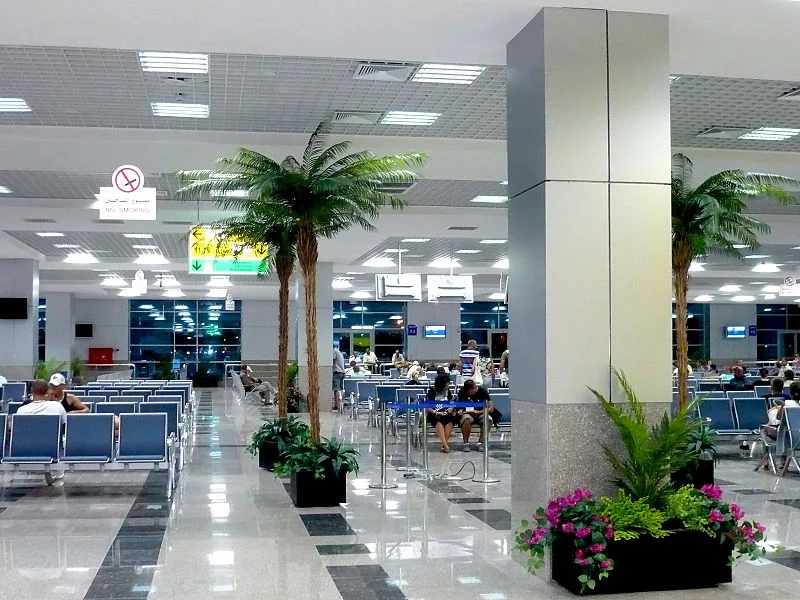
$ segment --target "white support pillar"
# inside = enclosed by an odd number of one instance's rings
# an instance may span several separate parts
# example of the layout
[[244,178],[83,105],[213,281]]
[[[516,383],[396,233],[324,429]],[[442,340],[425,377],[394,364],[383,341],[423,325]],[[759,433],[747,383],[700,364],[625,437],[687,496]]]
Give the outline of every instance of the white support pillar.
[[617,439],[599,405],[585,386],[619,397],[609,373],[611,365],[625,371],[642,400],[654,403],[653,411],[664,409],[670,401],[671,328],[669,62],[667,16],[610,12],[602,10],[546,8],[508,44],[508,106],[510,305],[514,326],[510,356],[512,415],[515,430],[512,496],[512,510],[515,523],[549,498],[583,486],[606,493],[610,476],[599,443]]
[[[317,334],[319,365],[319,399],[320,411],[326,411],[330,412],[332,404],[333,333],[333,296],[332,291],[333,269],[333,263],[326,263],[318,262],[316,273]],[[308,362],[305,329],[305,303],[302,277],[300,277],[298,286],[297,305],[297,354],[299,370],[298,380],[301,389],[305,394],[308,389]]]
[[52,292],[47,294],[46,303],[46,324],[45,357],[69,364],[75,354],[74,349],[75,341],[74,328],[75,322],[73,294],[64,292]]
[[25,298],[27,305],[27,319],[0,319],[0,374],[10,380],[18,378],[25,379],[32,377],[34,367],[38,359],[38,325],[39,279],[38,264],[35,260],[21,259],[0,260],[0,298]]

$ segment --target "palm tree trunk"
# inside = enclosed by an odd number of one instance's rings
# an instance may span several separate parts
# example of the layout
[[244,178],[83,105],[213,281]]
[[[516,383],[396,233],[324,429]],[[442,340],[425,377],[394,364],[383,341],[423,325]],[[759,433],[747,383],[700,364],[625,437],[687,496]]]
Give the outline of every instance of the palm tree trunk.
[[316,265],[318,258],[318,245],[316,236],[312,226],[306,222],[301,222],[299,228],[297,255],[303,273],[305,296],[305,319],[308,371],[308,386],[307,399],[310,416],[310,434],[312,443],[320,443],[319,396],[319,362],[317,349],[316,306]]
[[282,418],[287,416],[288,358],[288,323],[289,281],[293,268],[293,258],[281,257],[276,260],[276,269],[279,281],[279,326],[278,381],[278,417]]
[[676,356],[677,364],[679,400],[678,402],[679,408],[683,408],[688,402],[688,338],[687,329],[688,299],[687,301],[689,269],[692,257],[690,247],[679,244],[673,248],[673,279],[675,295],[676,313],[676,343],[677,349]]

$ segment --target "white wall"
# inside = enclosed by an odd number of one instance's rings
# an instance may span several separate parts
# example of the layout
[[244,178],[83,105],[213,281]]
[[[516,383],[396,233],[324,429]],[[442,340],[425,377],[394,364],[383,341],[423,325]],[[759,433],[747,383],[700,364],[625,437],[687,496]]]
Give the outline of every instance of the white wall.
[[88,360],[88,347],[111,347],[115,349],[114,358],[115,362],[127,362],[129,358],[129,305],[126,299],[74,299],[74,315],[76,323],[89,323],[93,325],[93,338],[74,339],[74,355],[84,361]]
[[[246,361],[258,362],[267,361],[276,361],[278,357],[278,329],[279,305],[278,301],[242,300],[242,358]],[[296,303],[289,301],[289,355],[290,361],[296,359],[297,353],[296,345],[297,339],[295,332],[297,323],[296,318]]]
[[71,293],[59,292],[52,292],[47,294],[46,303],[46,323],[45,358],[69,363],[74,356],[74,327],[75,323],[74,312],[74,298]]
[[34,260],[20,259],[0,260],[0,298],[28,298],[27,320],[0,320],[0,374],[9,379],[30,377],[38,355],[38,315],[39,293],[39,276],[38,265]]
[[[417,336],[407,336],[407,358],[413,360],[456,360],[460,351],[460,303],[446,303],[408,302],[407,307],[407,324],[417,324]],[[447,329],[447,337],[443,339],[425,339],[424,334],[424,325],[445,325]]]
[[731,325],[743,325],[749,328],[750,325],[756,325],[756,304],[710,304],[710,359],[715,360],[736,359],[755,360],[757,355],[757,336],[748,336],[744,339],[726,339],[723,334],[723,327]]

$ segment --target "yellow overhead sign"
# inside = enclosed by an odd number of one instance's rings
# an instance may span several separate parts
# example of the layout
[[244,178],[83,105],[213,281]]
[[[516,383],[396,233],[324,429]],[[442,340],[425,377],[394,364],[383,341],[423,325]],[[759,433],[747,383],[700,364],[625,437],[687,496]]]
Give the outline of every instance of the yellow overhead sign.
[[189,236],[189,248],[188,253],[190,273],[237,274],[258,273],[261,266],[268,255],[268,245],[260,243],[252,246],[237,241],[234,237],[224,236],[222,230],[199,226],[192,229]]

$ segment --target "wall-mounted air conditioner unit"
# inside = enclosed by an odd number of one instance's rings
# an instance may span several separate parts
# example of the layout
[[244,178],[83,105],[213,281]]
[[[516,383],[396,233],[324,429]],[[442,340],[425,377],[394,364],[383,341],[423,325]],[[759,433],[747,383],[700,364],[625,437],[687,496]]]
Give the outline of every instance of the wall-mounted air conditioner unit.
[[473,302],[473,283],[472,276],[467,276],[429,275],[427,278],[428,302]]
[[417,274],[376,274],[376,300],[390,300],[394,301],[403,300],[413,302],[422,302],[422,285],[421,276]]

